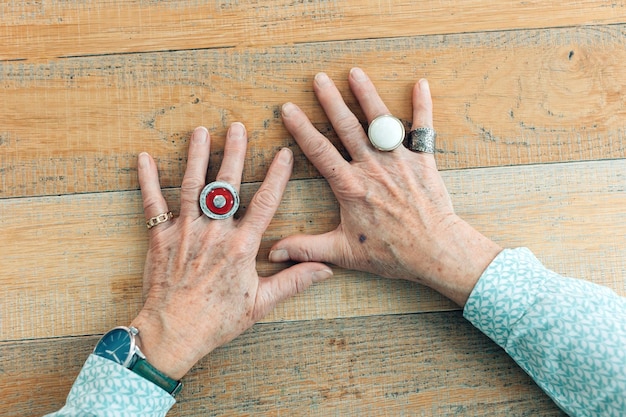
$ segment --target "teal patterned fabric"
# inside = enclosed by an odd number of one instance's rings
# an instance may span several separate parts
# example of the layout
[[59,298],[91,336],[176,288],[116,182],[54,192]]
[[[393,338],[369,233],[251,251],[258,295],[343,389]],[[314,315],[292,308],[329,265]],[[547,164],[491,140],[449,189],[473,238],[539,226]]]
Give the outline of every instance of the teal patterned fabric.
[[153,383],[125,368],[107,359],[94,355],[90,355],[78,376],[68,396],[65,406],[57,412],[47,415],[51,417],[110,417],[164,417],[175,402],[174,398],[165,391]]
[[477,283],[464,309],[464,317],[504,349],[566,413],[572,416],[626,417],[626,300],[609,289],[586,281],[563,277],[545,268],[528,249],[520,248],[503,251],[490,265]]

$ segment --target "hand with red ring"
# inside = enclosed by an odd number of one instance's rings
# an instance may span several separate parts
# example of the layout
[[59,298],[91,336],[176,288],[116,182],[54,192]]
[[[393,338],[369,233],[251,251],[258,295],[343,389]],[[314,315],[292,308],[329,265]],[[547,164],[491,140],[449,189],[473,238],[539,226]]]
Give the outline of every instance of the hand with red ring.
[[[143,279],[145,304],[131,325],[139,329],[139,344],[148,361],[159,370],[174,379],[181,379],[195,363],[211,351],[233,339],[269,313],[277,303],[304,290],[313,283],[331,277],[333,272],[326,265],[312,262],[295,265],[267,278],[259,277],[256,268],[256,259],[262,236],[269,224],[279,204],[293,167],[293,155],[289,149],[283,149],[276,155],[261,186],[254,196],[244,216],[238,219],[211,220],[202,213],[199,204],[199,196],[205,184],[209,159],[210,138],[207,130],[201,127],[194,130],[190,143],[187,166],[181,188],[181,209],[178,217],[155,226],[149,230],[150,238]],[[233,123],[228,131],[223,158],[216,180],[228,182],[239,191],[247,144],[247,133],[242,123]],[[161,192],[156,164],[148,154],[139,154],[138,171],[146,220],[168,211],[168,205]]]
[[[270,261],[328,262],[346,268],[374,273],[384,277],[407,279],[427,285],[463,306],[483,271],[502,249],[477,231],[455,214],[446,188],[436,166],[434,155],[411,151],[401,146],[390,152],[377,151],[371,144],[359,121],[344,102],[339,91],[326,74],[318,73],[314,81],[315,94],[351,158],[350,162],[346,161],[328,139],[318,132],[304,113],[293,103],[283,105],[282,114],[284,124],[309,159],[327,180],[340,205],[340,223],[335,230],[321,235],[298,235],[287,237],[274,245],[270,254]],[[350,71],[349,84],[369,122],[381,115],[390,113],[367,76],[359,67]],[[419,80],[412,91],[413,119],[412,129],[423,127],[433,127],[432,101],[427,80]]]

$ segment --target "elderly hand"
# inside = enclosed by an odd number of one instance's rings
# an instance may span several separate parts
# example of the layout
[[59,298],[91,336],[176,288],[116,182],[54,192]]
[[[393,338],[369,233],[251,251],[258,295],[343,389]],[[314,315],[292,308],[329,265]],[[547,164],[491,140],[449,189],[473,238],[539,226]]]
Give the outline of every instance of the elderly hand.
[[[256,269],[256,259],[262,235],[268,226],[279,204],[293,165],[291,150],[283,149],[277,154],[268,171],[266,178],[253,198],[244,216],[240,219],[211,220],[202,213],[199,204],[199,196],[204,186],[209,158],[210,139],[206,128],[196,128],[191,139],[188,154],[188,163],[181,187],[181,209],[178,217],[149,229],[150,241],[144,272],[145,305],[131,325],[139,329],[140,347],[152,365],[172,378],[179,379],[200,359],[215,348],[232,340],[270,312],[278,302],[304,290],[314,282],[330,277],[333,273],[325,264],[305,263],[293,266],[267,278],[259,278]],[[224,158],[215,180],[229,182],[239,191],[247,144],[247,134],[242,123],[233,123],[229,129],[225,143]],[[156,165],[147,153],[139,155],[138,172],[146,219],[170,211],[161,192]]]
[[[270,253],[270,261],[281,262],[288,260],[328,262],[347,268],[370,272],[386,277],[413,280],[431,287],[463,306],[482,272],[501,250],[499,246],[482,235],[456,215],[432,154],[412,152],[402,146],[390,152],[377,151],[371,144],[357,117],[349,110],[336,87],[326,74],[320,73],[315,77],[314,90],[321,105],[352,159],[349,163],[343,158],[330,141],[317,131],[304,113],[293,103],[284,104],[282,111],[283,122],[307,156],[329,183],[339,203],[341,222],[335,230],[318,236],[302,235],[290,236],[275,244]],[[355,68],[350,72],[349,84],[370,123],[377,116],[390,113],[370,80],[362,70]],[[412,96],[413,112],[413,128],[433,126],[432,102],[428,83],[422,79],[414,87]]]

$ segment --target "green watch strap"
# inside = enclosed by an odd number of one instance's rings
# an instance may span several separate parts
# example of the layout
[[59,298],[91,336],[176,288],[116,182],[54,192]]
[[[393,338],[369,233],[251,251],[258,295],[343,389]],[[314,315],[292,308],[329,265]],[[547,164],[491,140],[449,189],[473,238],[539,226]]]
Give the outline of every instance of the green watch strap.
[[170,395],[175,396],[181,390],[183,385],[182,382],[170,378],[155,368],[148,362],[139,356],[136,361],[129,369],[137,374],[154,383],[169,393]]

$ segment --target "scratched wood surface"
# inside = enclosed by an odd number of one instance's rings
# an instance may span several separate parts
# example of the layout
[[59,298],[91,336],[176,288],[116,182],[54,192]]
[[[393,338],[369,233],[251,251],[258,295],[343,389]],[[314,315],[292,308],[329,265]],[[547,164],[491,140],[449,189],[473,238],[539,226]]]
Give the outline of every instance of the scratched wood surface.
[[[295,150],[296,166],[282,205],[262,243],[258,269],[267,275],[285,266],[266,263],[268,249],[279,237],[298,232],[319,233],[336,227],[338,215],[333,195],[281,125],[279,106],[293,100],[306,110],[320,131],[338,142],[312,94],[311,78],[324,69],[336,80],[350,106],[361,115],[345,81],[350,66],[359,65],[371,75],[392,112],[410,123],[410,87],[419,78],[428,77],[434,95],[438,145],[437,159],[458,212],[485,234],[507,247],[528,246],[555,271],[607,285],[626,296],[626,219],[626,160],[624,80],[626,76],[626,1],[448,1],[444,2],[306,1],[46,1],[33,2],[7,1],[0,5],[0,239],[4,247],[0,272],[0,405],[0,416],[40,415],[60,407],[84,359],[100,335],[114,325],[127,323],[141,306],[140,281],[146,244],[136,173],[136,155],[145,149],[156,158],[168,199],[175,212],[189,134],[196,125],[207,125],[213,136],[210,175],[214,177],[221,158],[224,132],[233,120],[245,121],[250,134],[242,196],[245,205],[263,177],[275,151],[285,145]],[[336,278],[280,305],[264,322],[202,361],[186,379],[186,389],[170,415],[318,415],[322,416],[402,415],[562,415],[555,406],[501,350],[462,319],[456,305],[418,285],[336,269]]]
[[337,41],[348,39],[379,38],[395,38],[403,36],[553,27],[623,23],[626,12],[626,2],[617,0],[608,3],[602,0],[518,1],[451,0],[438,2],[420,1],[343,1],[331,0],[309,1],[260,0],[246,1],[228,1],[176,0],[172,1],[114,0],[32,1],[9,0],[0,5],[0,13],[6,26],[2,29],[5,48],[0,55],[0,59],[36,59],[52,57],[172,50]]
[[326,70],[337,80],[350,104],[356,109],[355,99],[346,91],[347,69],[358,64],[370,73],[391,111],[407,122],[410,118],[410,93],[412,84],[420,77],[429,77],[435,99],[438,130],[438,162],[441,169],[541,163],[626,157],[623,120],[626,116],[621,80],[626,79],[626,27],[618,25],[599,29],[595,27],[435,36],[309,44],[269,48],[215,49],[60,59],[44,63],[14,62],[0,63],[4,100],[0,100],[0,111],[10,122],[0,128],[1,197],[66,194],[136,189],[136,155],[146,149],[158,160],[163,187],[180,185],[189,133],[198,124],[205,124],[215,136],[211,171],[215,174],[226,128],[234,120],[246,121],[251,137],[248,161],[244,173],[244,181],[261,181],[273,153],[282,146],[292,147],[296,154],[295,178],[308,178],[316,174],[282,126],[278,110],[281,103],[292,100],[304,108],[323,133],[331,130],[311,91],[311,79],[318,70]]
[[[170,416],[231,416],[235,415],[282,416],[415,416],[419,415],[454,416],[564,416],[558,409],[505,353],[463,319],[457,311],[438,314],[387,316],[327,320],[321,325],[315,321],[261,324],[200,362],[186,377],[186,386]],[[51,399],[46,393],[62,391],[71,383],[98,337],[88,336],[75,338],[0,345],[0,353],[7,363],[2,373],[14,383],[3,389],[4,415],[23,416],[14,411],[28,401],[32,415],[41,415],[63,405],[64,397]],[[37,379],[37,390],[19,389]],[[287,351],[288,355],[275,354]]]

